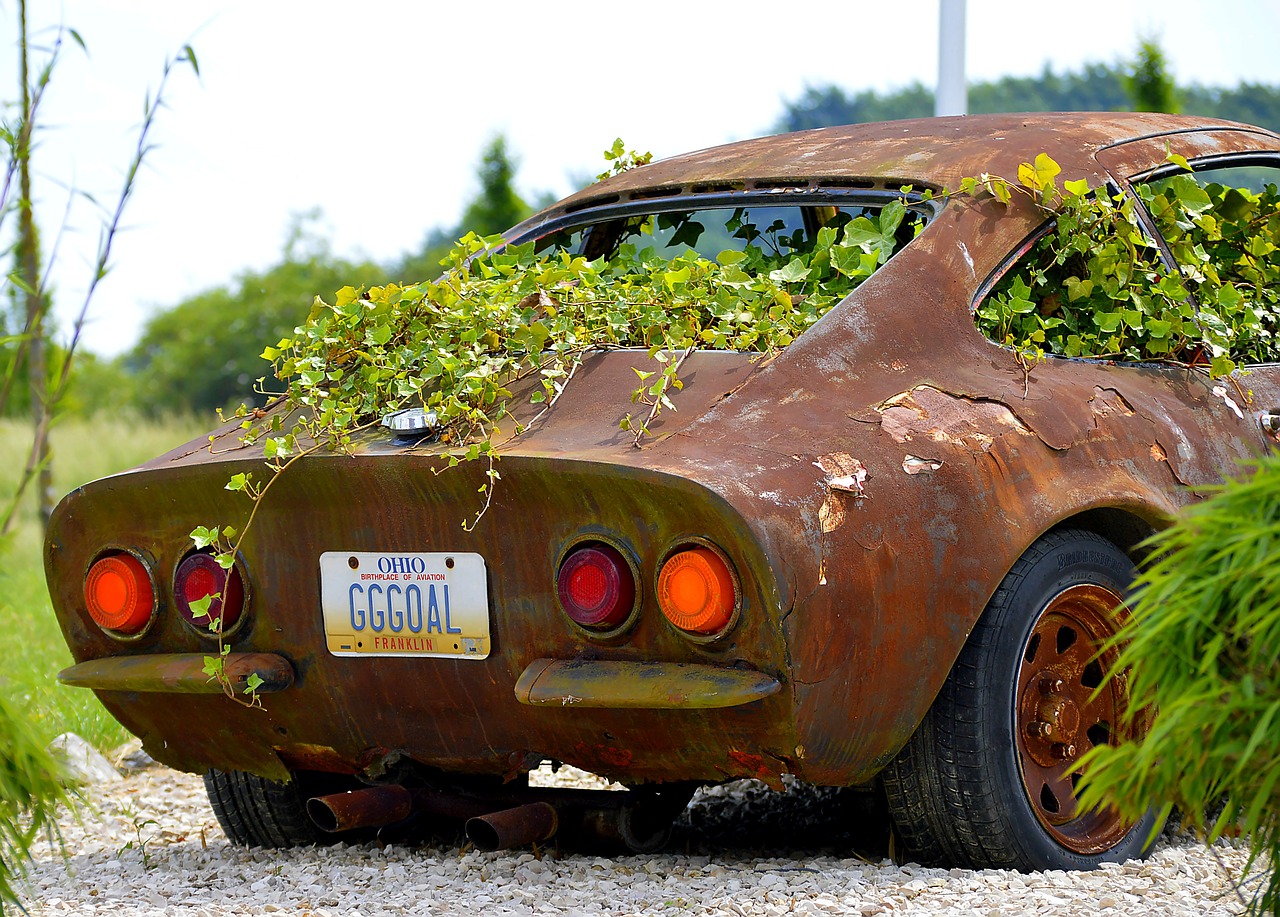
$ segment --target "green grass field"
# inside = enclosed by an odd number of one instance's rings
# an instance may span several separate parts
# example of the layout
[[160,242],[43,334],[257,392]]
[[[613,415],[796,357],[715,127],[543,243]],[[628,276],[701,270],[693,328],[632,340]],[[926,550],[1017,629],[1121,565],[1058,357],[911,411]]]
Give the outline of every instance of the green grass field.
[[[107,714],[90,691],[59,686],[55,674],[72,662],[49,604],[43,572],[41,528],[29,493],[12,532],[0,542],[0,631],[4,636],[0,666],[0,689],[28,714],[38,734],[46,741],[65,731],[74,731],[102,750],[112,749],[128,739],[128,734]],[[178,419],[162,422],[99,417],[89,421],[72,418],[54,428],[52,436],[53,475],[56,497],[88,481],[129,468],[213,427],[215,419]],[[30,425],[19,421],[0,419],[0,499],[6,508],[24,467],[31,442]]]

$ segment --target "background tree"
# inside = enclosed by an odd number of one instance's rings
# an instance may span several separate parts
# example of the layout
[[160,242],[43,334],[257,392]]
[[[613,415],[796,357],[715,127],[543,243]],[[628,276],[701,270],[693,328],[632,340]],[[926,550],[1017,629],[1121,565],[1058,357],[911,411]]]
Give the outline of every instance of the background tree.
[[[1059,74],[1046,67],[1038,77],[1006,77],[996,81],[972,83],[969,88],[969,111],[975,114],[1005,112],[1145,110],[1175,111],[1179,102],[1184,113],[1247,122],[1280,131],[1280,87],[1252,84],[1229,87],[1175,86],[1164,66],[1164,58],[1155,42],[1144,42],[1139,48],[1139,59],[1131,65],[1086,64],[1081,70]],[[869,90],[850,95],[837,86],[808,87],[798,99],[784,103],[784,112],[773,128],[780,132],[881,120],[929,116],[933,111],[933,90],[917,84],[882,94]],[[1146,93],[1163,85],[1171,93],[1137,101],[1130,86],[1139,77]],[[1152,57],[1142,50],[1149,43],[1156,56]]]
[[[13,298],[23,304],[15,317],[23,331],[4,342],[10,358],[0,388],[0,415],[4,414],[20,379],[25,376],[27,397],[33,420],[32,446],[19,481],[10,497],[0,525],[0,535],[9,533],[28,485],[38,479],[37,508],[40,519],[47,520],[53,506],[52,473],[49,438],[52,421],[71,382],[72,368],[96,288],[109,271],[113,244],[144,159],[152,148],[147,138],[164,101],[167,81],[175,65],[188,63],[198,76],[198,64],[192,47],[184,46],[177,57],[166,61],[157,90],[147,96],[135,151],[127,166],[123,186],[114,208],[102,222],[97,255],[85,294],[72,325],[70,341],[58,348],[45,321],[51,305],[46,273],[42,270],[30,177],[37,108],[53,72],[65,33],[83,48],[83,43],[75,31],[59,29],[36,79],[30,79],[29,53],[32,49],[26,27],[26,4],[19,3],[18,39],[20,46],[21,110],[17,126],[4,122],[0,129],[0,138],[8,148],[7,174],[0,188],[0,221],[12,208],[8,197],[15,172],[19,175],[18,230],[13,246],[16,266],[6,279],[19,291]],[[79,197],[92,198],[72,191],[68,212]]]
[[1179,109],[1174,81],[1169,72],[1165,56],[1158,43],[1154,39],[1146,38],[1140,41],[1137,57],[1131,72],[1126,78],[1125,83],[1135,111],[1176,113]]
[[474,231],[481,237],[505,231],[518,223],[531,213],[531,208],[514,189],[514,178],[519,164],[508,151],[505,137],[499,134],[492,139],[485,149],[478,172],[480,190],[464,210],[461,221],[462,231]]
[[[46,521],[52,511],[51,470],[49,463],[47,376],[45,315],[47,307],[40,261],[39,237],[34,219],[31,180],[31,149],[34,124],[33,98],[37,97],[31,82],[30,45],[27,29],[26,0],[19,0],[18,13],[20,68],[21,121],[14,150],[19,174],[18,233],[11,282],[21,291],[22,313],[25,319],[17,354],[25,356],[30,409],[32,413],[34,434],[30,463],[38,479],[37,503],[39,516]],[[47,83],[52,67],[52,54],[50,65],[42,71],[40,90]]]
[[[477,192],[468,202],[458,225],[430,230],[421,249],[388,268],[367,261],[354,262],[334,256],[318,224],[319,211],[298,215],[290,229],[280,262],[266,270],[242,273],[233,283],[204,291],[154,315],[145,325],[139,343],[116,365],[128,379],[129,400],[148,415],[262,404],[267,399],[253,390],[258,379],[270,375],[270,365],[259,357],[264,347],[292,334],[294,328],[304,321],[317,294],[328,299],[340,287],[379,284],[391,279],[412,283],[440,275],[442,260],[468,230],[487,236],[512,227],[533,211],[513,187],[517,164],[501,134],[488,143],[477,169]],[[108,371],[100,365],[94,372]]]
[[153,316],[146,324],[138,344],[123,358],[122,366],[133,378],[133,401],[142,410],[151,415],[178,412],[207,412],[240,404],[261,405],[267,397],[254,391],[256,380],[270,374],[270,365],[260,358],[263,347],[289,335],[305,320],[315,296],[329,297],[341,286],[380,283],[386,280],[386,271],[369,262],[353,262],[333,256],[327,241],[313,229],[319,213],[315,211],[295,217],[279,263],[261,272],[245,272],[233,284],[207,290]]
[[784,113],[773,129],[780,132],[800,131],[816,128],[867,122],[932,116],[934,109],[933,92],[917,82],[906,88],[882,95],[874,90],[866,90],[850,95],[837,86],[807,87],[799,100],[784,103]]
[[509,152],[506,138],[500,134],[493,138],[485,148],[477,171],[478,191],[465,207],[459,224],[448,228],[436,227],[429,232],[421,248],[391,268],[391,276],[400,281],[415,282],[436,277],[442,272],[441,262],[453,247],[453,243],[469,231],[485,236],[502,232],[514,226],[533,213],[535,209],[515,191],[514,181],[519,162]]

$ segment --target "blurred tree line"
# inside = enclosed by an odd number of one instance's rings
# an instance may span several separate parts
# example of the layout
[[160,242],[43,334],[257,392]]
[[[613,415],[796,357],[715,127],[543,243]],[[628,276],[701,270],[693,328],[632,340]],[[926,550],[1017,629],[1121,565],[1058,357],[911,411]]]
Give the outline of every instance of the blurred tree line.
[[[1241,121],[1280,131],[1280,87],[1246,83],[1230,88],[1173,85],[1157,42],[1142,40],[1135,61],[1116,64],[1088,64],[1081,71],[1058,74],[1048,67],[1036,77],[1006,77],[996,81],[971,83],[968,88],[968,111],[973,114],[1008,112],[1087,111],[1164,111]],[[844,124],[931,116],[935,110],[933,90],[917,83],[883,95],[871,89],[851,94],[834,85],[807,88],[799,99],[787,103],[774,129],[783,132]]]
[[[456,240],[470,229],[484,235],[502,232],[529,216],[535,208],[514,189],[518,163],[501,134],[487,144],[477,170],[477,189],[455,226],[431,228],[420,247],[387,265],[335,256],[320,227],[322,213],[317,209],[294,216],[278,263],[262,271],[245,271],[226,284],[197,294],[151,316],[134,348],[111,361],[78,352],[73,383],[62,404],[63,411],[90,413],[127,407],[151,416],[188,412],[208,412],[242,403],[261,405],[269,398],[256,390],[258,380],[269,375],[270,367],[259,355],[265,346],[287,336],[305,318],[316,295],[328,298],[341,286],[412,282],[433,278]],[[25,379],[20,379],[7,413],[22,415],[28,411],[29,395]],[[5,321],[20,326],[21,313],[12,307]],[[59,363],[56,345],[50,362],[55,370]]]
[[[517,162],[503,136],[489,142],[476,169],[476,191],[455,225],[431,228],[419,246],[388,265],[336,257],[317,228],[318,212],[296,217],[278,263],[266,270],[243,273],[226,284],[198,294],[152,316],[135,348],[113,361],[78,354],[74,384],[64,407],[72,411],[119,410],[122,404],[151,415],[262,403],[266,397],[254,393],[255,382],[269,373],[269,365],[257,355],[303,320],[315,295],[328,297],[340,286],[422,281],[438,274],[441,260],[466,229],[489,235],[510,228],[549,200],[525,201],[515,189]],[[1280,87],[1246,84],[1224,89],[1174,85],[1156,42],[1142,41],[1134,60],[1126,63],[1086,65],[1081,71],[1058,74],[1047,68],[1039,77],[1012,77],[969,85],[969,103],[971,112],[1079,110],[1163,110],[1225,118],[1280,129]],[[837,86],[811,87],[786,106],[774,129],[781,132],[839,124],[932,115],[933,91],[917,83],[893,92],[864,91],[851,94]],[[26,401],[18,391],[10,402],[10,413],[25,413]],[[56,346],[48,359],[55,369],[59,361]]]

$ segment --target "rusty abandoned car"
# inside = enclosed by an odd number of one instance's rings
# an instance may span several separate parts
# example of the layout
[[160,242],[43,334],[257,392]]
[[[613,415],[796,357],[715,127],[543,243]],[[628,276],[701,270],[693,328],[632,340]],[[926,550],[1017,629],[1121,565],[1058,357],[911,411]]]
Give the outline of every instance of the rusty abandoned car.
[[[444,445],[374,426],[347,453],[315,452],[278,477],[228,575],[187,537],[194,527],[244,514],[227,478],[262,464],[262,445],[242,446],[235,423],[133,470],[80,487],[61,502],[49,527],[45,564],[54,606],[76,662],[60,679],[92,690],[159,762],[205,776],[213,807],[231,840],[245,845],[291,846],[422,819],[457,819],[481,847],[539,842],[560,826],[607,833],[636,852],[656,849],[697,786],[744,778],[882,789],[900,846],[912,859],[973,867],[1082,868],[1142,854],[1152,823],[1077,805],[1080,757],[1143,728],[1141,716],[1126,726],[1124,678],[1107,679],[1103,642],[1115,631],[1140,544],[1208,485],[1273,444],[1280,371],[1262,364],[1224,380],[1194,366],[1048,355],[1038,363],[980,331],[973,316],[1049,221],[1030,199],[942,194],[981,173],[1009,176],[1046,151],[1069,177],[1122,195],[1177,170],[1169,155],[1185,157],[1202,181],[1273,182],[1280,178],[1280,136],[1250,126],[1150,114],[939,118],[828,129],[735,143],[632,168],[568,197],[508,234],[603,257],[649,215],[751,213],[795,233],[906,202],[898,251],[790,346],[770,358],[710,348],[687,355],[673,409],[659,414],[639,449],[619,424],[648,355],[643,348],[593,352],[539,423],[499,450],[501,477],[488,515],[471,530],[461,527],[485,479],[484,461],[436,472]],[[190,612],[193,599],[221,595],[229,677],[259,682],[262,710],[231,704],[202,668],[215,643]],[[531,787],[527,775],[543,761],[566,763],[623,783],[625,792]],[[1169,271],[1178,271],[1146,220]]]

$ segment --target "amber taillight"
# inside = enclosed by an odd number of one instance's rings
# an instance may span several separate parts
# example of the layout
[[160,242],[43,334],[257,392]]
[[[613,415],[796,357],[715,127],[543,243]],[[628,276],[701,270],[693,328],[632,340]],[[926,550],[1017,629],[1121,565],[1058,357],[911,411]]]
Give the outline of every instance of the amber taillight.
[[[179,564],[175,575],[174,590],[175,602],[180,614],[194,626],[202,630],[213,630],[221,617],[221,632],[232,630],[242,614],[245,596],[242,578],[236,565],[226,571],[211,554],[197,552],[189,555]],[[199,614],[192,604],[214,595],[205,614]]]
[[725,560],[713,549],[700,545],[683,548],[670,556],[662,566],[658,580],[657,599],[662,612],[673,625],[688,633],[703,636],[717,634],[725,629],[732,621],[737,602],[736,588],[733,576]]
[[631,614],[635,604],[636,586],[633,571],[621,553],[610,545],[600,542],[592,542],[576,548],[564,558],[557,576],[557,592],[561,606],[571,620],[583,627],[599,631],[613,630],[623,624]]
[[154,587],[148,570],[141,560],[129,553],[116,553],[101,558],[91,566],[85,580],[84,593],[87,610],[96,624],[104,630],[120,635],[133,636],[144,630],[150,621],[155,607]]

